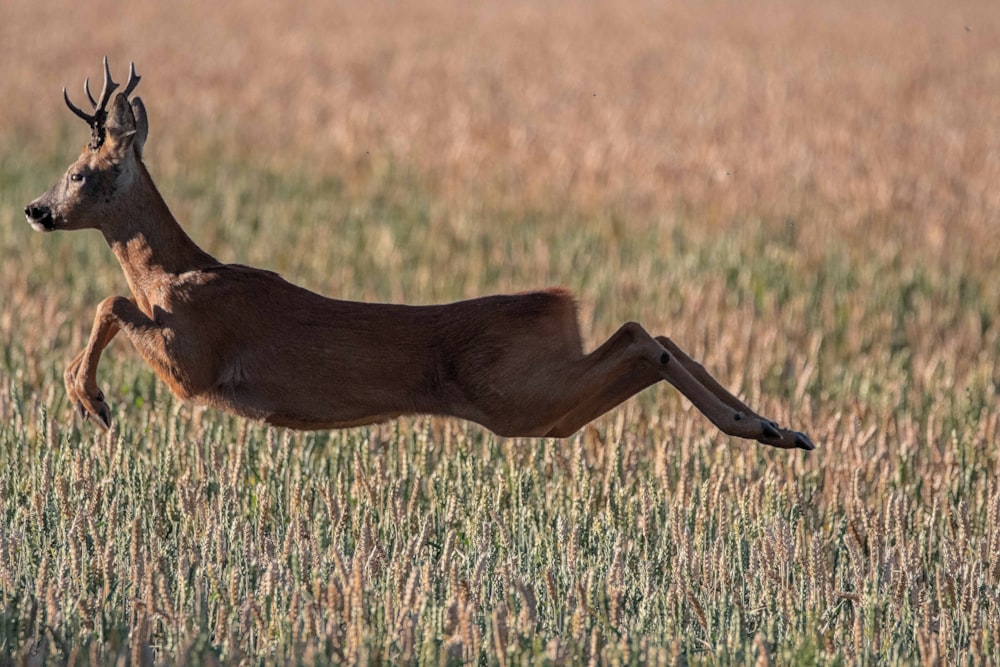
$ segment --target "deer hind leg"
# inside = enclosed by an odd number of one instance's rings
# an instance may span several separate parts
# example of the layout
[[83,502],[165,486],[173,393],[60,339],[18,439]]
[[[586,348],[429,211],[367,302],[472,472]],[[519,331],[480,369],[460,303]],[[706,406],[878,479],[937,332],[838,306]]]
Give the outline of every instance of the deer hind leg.
[[666,380],[675,386],[704,414],[719,428],[730,435],[753,438],[763,434],[761,429],[754,429],[749,420],[744,421],[742,413],[726,404],[695,379],[668,350],[639,324],[631,322],[624,324],[606,343],[580,361],[584,369],[574,384],[575,391],[562,397],[568,408],[565,414],[547,435],[566,436],[643,389],[661,380]]
[[597,349],[580,360],[578,376],[572,384],[574,391],[562,396],[562,414],[545,435],[549,437],[568,437],[590,422],[623,402],[640,391],[664,379],[655,364],[649,361],[649,356],[658,357],[657,362],[662,362],[665,351],[648,344],[653,342],[648,333],[638,324],[631,322],[625,324]]
[[663,377],[684,395],[721,430],[729,435],[753,439],[778,448],[812,450],[816,447],[805,433],[782,428],[777,423],[758,414],[720,385],[718,381],[699,363],[690,358],[686,353],[668,338],[662,336],[655,338],[672,356],[676,362],[665,367]]
[[[707,388],[723,402],[738,411],[742,412],[746,415],[768,421],[759,415],[739,399],[727,390],[705,369],[703,365],[693,359],[673,341],[665,336],[658,336],[654,339],[661,344],[695,379]],[[776,429],[777,423],[770,422]]]
[[617,379],[602,387],[599,392],[587,397],[565,415],[545,434],[549,437],[568,437],[593,420],[619,405],[626,400],[644,389],[660,381],[662,377],[653,369],[647,367],[640,362],[625,370]]
[[637,323],[627,323],[597,350],[580,361],[585,370],[580,375],[571,398],[573,404],[546,434],[555,437],[566,437],[597,417],[616,406],[636,393],[662,379],[671,383],[722,431],[733,436],[754,439],[775,447],[813,449],[812,443],[804,434],[779,428],[774,422],[761,417],[723,388],[707,371],[667,338],[654,339]]
[[[524,353],[482,373],[485,379],[472,388],[463,387],[463,398],[452,407],[450,414],[480,423],[499,435],[513,437],[566,437],[600,414],[592,405],[606,387],[619,385],[623,380],[629,385],[633,384],[627,378],[640,363],[642,351],[634,344],[633,324],[624,325],[595,351],[585,356],[575,337],[576,324],[574,319],[571,323],[575,340],[547,345],[548,337],[530,338],[524,344],[515,346]],[[571,427],[553,429],[570,415],[584,412],[588,417]],[[635,389],[615,400],[611,407],[639,389]],[[658,381],[660,377],[654,373],[646,384]]]

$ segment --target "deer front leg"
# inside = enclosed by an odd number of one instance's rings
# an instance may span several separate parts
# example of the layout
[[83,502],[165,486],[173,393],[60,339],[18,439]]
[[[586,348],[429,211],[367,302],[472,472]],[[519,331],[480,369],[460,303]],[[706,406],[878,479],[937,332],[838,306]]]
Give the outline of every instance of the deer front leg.
[[103,301],[98,307],[91,333],[86,346],[69,365],[64,374],[65,387],[71,402],[85,419],[93,416],[98,424],[106,429],[110,426],[110,409],[104,401],[104,396],[96,382],[96,370],[102,352],[120,330],[116,321],[105,316],[105,305],[115,296]]
[[123,331],[143,357],[157,371],[167,366],[162,327],[143,313],[131,298],[119,297],[109,297],[99,304],[88,344],[69,366],[65,374],[66,387],[71,399],[85,418],[92,417],[104,429],[109,428],[111,423],[110,410],[96,381],[97,367],[103,350],[119,331]]

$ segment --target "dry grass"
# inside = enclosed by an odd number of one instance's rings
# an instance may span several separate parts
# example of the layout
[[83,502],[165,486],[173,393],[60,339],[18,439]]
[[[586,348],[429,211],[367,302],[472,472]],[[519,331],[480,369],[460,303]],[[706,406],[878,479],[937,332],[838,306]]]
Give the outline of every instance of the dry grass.
[[[995,3],[702,3],[697,5],[508,3],[501,7],[438,3],[279,6],[262,3],[48,4],[11,0],[1,24],[0,189],[0,661],[176,663],[527,662],[979,663],[994,660],[1000,644],[1000,366],[1000,245],[995,241],[1000,211],[1000,7]],[[107,438],[74,421],[61,386],[61,370],[86,337],[94,304],[127,288],[107,248],[93,235],[30,235],[19,208],[55,180],[87,133],[59,102],[58,87],[96,76],[105,51],[117,68],[136,60],[153,128],[146,159],[167,200],[195,238],[220,257],[275,268],[297,282],[343,297],[425,302],[561,282],[578,291],[586,339],[596,342],[631,317],[670,334],[762,412],[810,433],[822,446],[814,455],[768,450],[725,439],[671,391],[650,391],[570,441],[500,440],[464,423],[411,418],[370,429],[306,435],[274,431],[175,403],[124,345],[112,345],[99,374],[119,428]]]

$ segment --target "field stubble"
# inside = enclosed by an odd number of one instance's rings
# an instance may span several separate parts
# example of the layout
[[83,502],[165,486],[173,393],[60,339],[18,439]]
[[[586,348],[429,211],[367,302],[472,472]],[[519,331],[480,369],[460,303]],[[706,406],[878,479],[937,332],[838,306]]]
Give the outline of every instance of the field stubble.
[[[363,12],[321,2],[278,13],[263,3],[137,5],[115,22],[97,20],[111,3],[58,6],[13,1],[0,25],[4,99],[28,101],[0,109],[5,142],[0,150],[0,300],[0,659],[176,661],[359,662],[685,661],[798,663],[988,661],[1000,643],[1000,514],[998,431],[1000,131],[992,116],[1000,105],[1000,15],[991,3],[806,6],[772,2],[686,7],[588,5],[586,13],[532,2],[493,8],[433,3],[372,4]],[[105,50],[116,67],[136,59],[153,128],[146,159],[167,200],[196,240],[222,259],[266,266],[319,291],[347,298],[427,302],[556,283],[579,293],[584,336],[594,344],[628,318],[670,335],[762,412],[812,434],[821,449],[809,456],[728,441],[669,389],[650,390],[569,441],[499,440],[470,425],[427,417],[336,433],[287,434],[176,403],[125,345],[113,344],[100,374],[119,426],[106,437],[73,420],[61,386],[63,366],[85,340],[95,303],[127,288],[101,238],[30,235],[18,209],[56,179],[86,135],[57,99],[59,86],[93,75]],[[42,47],[18,38],[46,20],[53,37]]]

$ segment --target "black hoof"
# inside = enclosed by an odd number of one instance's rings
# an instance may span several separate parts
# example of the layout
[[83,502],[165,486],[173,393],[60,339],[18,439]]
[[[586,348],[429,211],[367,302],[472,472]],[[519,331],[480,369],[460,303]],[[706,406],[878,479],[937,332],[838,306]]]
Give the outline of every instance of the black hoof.
[[769,423],[765,422],[763,428],[763,433],[765,437],[772,438],[781,438],[780,432],[773,426]]
[[795,447],[808,451],[813,451],[816,447],[809,437],[802,433],[795,433]]
[[99,417],[101,422],[106,430],[111,428],[111,421],[110,410],[106,406],[101,409]]

